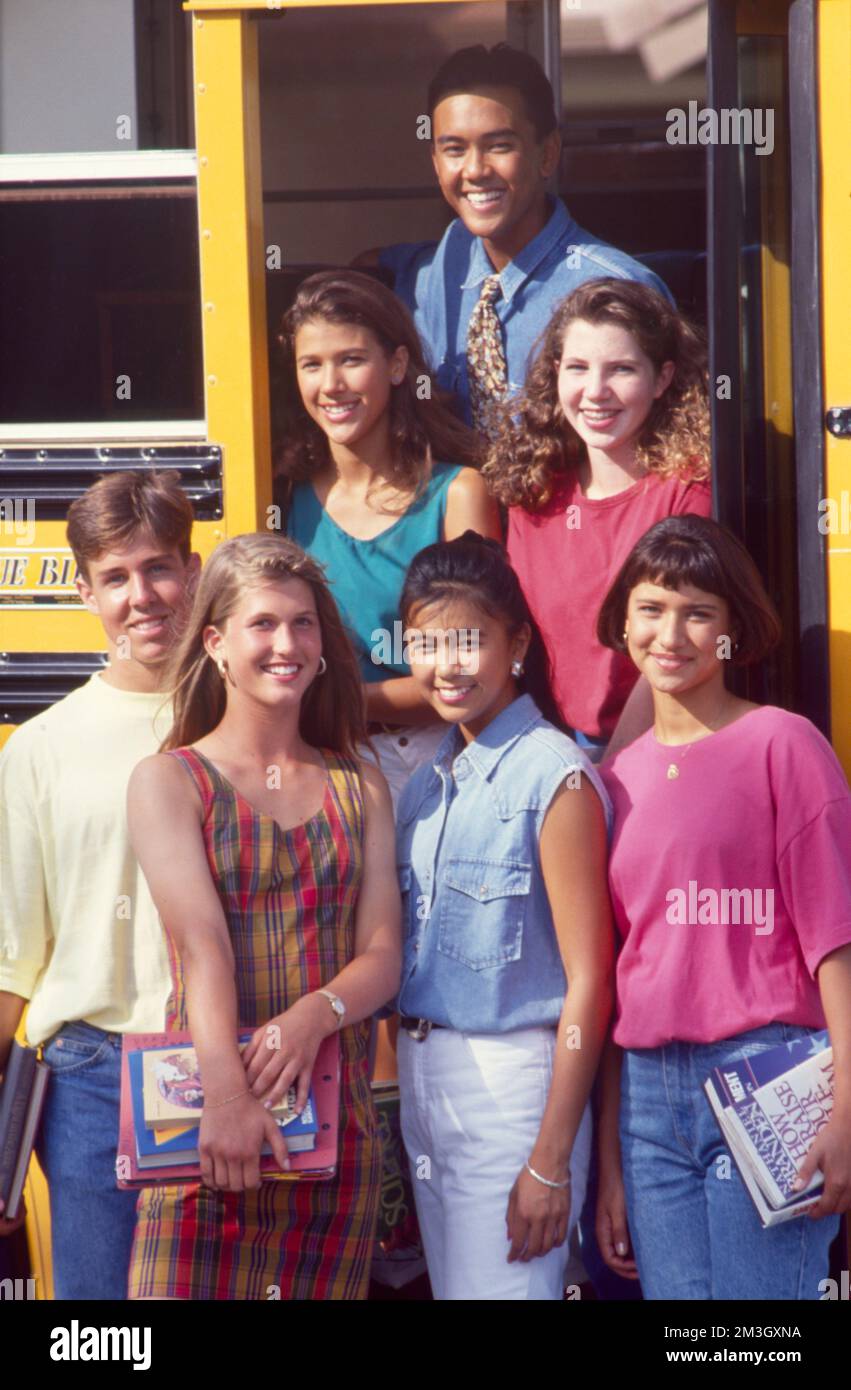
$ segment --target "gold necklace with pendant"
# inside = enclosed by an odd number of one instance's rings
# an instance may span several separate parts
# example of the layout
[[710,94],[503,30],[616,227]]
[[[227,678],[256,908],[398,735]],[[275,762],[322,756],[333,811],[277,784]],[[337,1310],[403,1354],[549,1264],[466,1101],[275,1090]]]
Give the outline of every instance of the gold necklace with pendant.
[[[667,768],[666,775],[669,780],[677,779],[680,775],[679,766],[678,762],[671,762]],[[685,758],[693,746],[693,744],[690,744],[680,760],[681,762]]]
[[[691,750],[695,746],[695,742],[703,742],[701,738],[688,744],[678,762],[670,762],[666,770],[666,776],[668,780],[673,780],[679,778],[680,774],[680,765]],[[707,725],[711,733],[720,731],[717,726],[722,722],[720,718]]]

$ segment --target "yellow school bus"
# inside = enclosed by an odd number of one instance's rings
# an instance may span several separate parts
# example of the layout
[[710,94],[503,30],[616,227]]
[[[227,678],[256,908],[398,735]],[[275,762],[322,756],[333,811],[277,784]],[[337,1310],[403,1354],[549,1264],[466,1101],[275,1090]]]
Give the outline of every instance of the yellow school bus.
[[[187,0],[105,0],[88,6],[85,32],[73,6],[30,0],[0,9],[0,284],[0,737],[83,681],[102,662],[100,626],[77,602],[63,524],[69,503],[106,470],[176,467],[196,510],[196,546],[204,556],[224,537],[267,525],[271,518],[277,322],[303,276],[324,265],[345,264],[368,246],[439,238],[448,218],[432,179],[427,143],[416,137],[429,75],[449,52],[470,43],[507,40],[539,57],[565,104],[567,149],[560,187],[579,221],[653,263],[683,301],[705,314],[712,358],[716,514],[740,533],[756,556],[784,619],[784,650],[747,685],[752,694],[806,713],[828,734],[851,775],[851,262],[851,172],[847,157],[851,112],[851,0],[709,0],[705,75],[695,106],[717,112],[772,111],[773,155],[740,140],[679,149],[670,133],[649,142],[640,130],[570,114],[571,102],[607,36],[605,7],[552,0],[338,0]],[[40,1297],[52,1296],[45,1184],[34,1163],[28,1191],[30,1260]],[[680,34],[677,17],[650,38],[657,54]],[[700,209],[700,225],[684,248],[686,209]],[[682,100],[684,127],[700,128],[700,111]],[[679,291],[684,256],[693,296]]]

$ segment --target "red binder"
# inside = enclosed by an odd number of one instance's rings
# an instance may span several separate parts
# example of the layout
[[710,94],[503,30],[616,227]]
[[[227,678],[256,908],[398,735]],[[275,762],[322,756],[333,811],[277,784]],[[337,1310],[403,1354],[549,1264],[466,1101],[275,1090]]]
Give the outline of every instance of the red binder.
[[[290,1154],[291,1172],[279,1173],[273,1154],[260,1155],[261,1172],[278,1180],[326,1180],[334,1177],[337,1167],[340,1100],[340,1059],[339,1036],[335,1034],[323,1040],[318,1052],[312,1080],[319,1130],[314,1150]],[[168,1033],[127,1034],[123,1037],[121,1075],[119,1137],[116,1164],[117,1184],[119,1188],[130,1189],[166,1183],[200,1182],[200,1166],[198,1162],[143,1170],[138,1166],[128,1058],[131,1051],[192,1044],[190,1032],[177,1031]]]

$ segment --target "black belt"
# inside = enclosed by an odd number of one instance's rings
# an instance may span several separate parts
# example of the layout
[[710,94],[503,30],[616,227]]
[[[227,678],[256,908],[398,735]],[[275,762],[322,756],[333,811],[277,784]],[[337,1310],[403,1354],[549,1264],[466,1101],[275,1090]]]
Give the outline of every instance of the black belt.
[[401,1016],[400,1025],[414,1041],[424,1041],[432,1030],[445,1027],[444,1025],[427,1020],[408,1016]]

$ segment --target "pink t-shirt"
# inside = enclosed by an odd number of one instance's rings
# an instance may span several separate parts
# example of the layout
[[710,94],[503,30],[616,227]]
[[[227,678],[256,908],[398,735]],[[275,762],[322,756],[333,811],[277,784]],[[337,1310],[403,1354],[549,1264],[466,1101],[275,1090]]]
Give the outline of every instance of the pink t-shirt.
[[[845,777],[831,746],[807,719],[767,705],[695,743],[673,747],[660,744],[650,730],[601,769],[615,811],[609,875],[615,919],[623,942],[617,965],[618,1019],[613,1037],[624,1048],[651,1048],[676,1040],[707,1044],[774,1022],[825,1027],[815,973],[824,956],[851,941],[851,797]],[[672,763],[680,770],[676,779],[666,776]]]
[[509,508],[507,550],[534,618],[549,650],[553,671],[554,694],[566,723],[575,730],[598,737],[610,737],[638,674],[630,658],[600,646],[595,635],[598,613],[610,586],[635,544],[655,523],[668,516],[692,513],[708,516],[712,507],[709,485],[648,476],[617,495],[601,499],[585,499],[574,474],[562,479],[544,510],[532,514],[518,507]]

